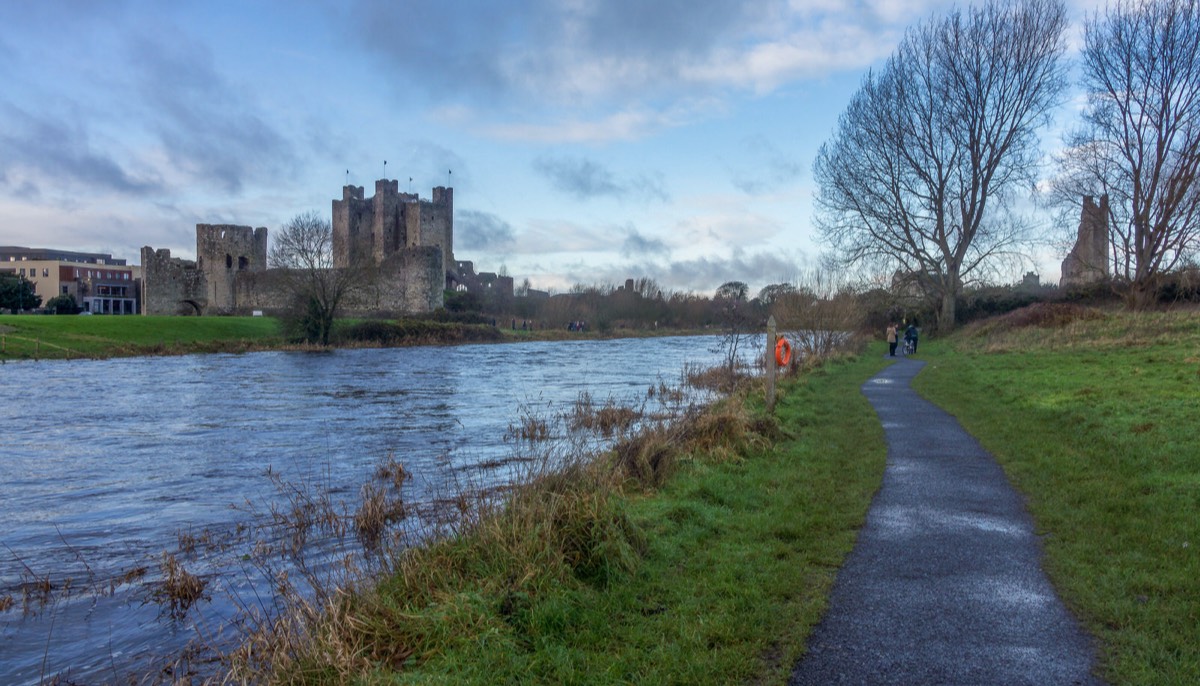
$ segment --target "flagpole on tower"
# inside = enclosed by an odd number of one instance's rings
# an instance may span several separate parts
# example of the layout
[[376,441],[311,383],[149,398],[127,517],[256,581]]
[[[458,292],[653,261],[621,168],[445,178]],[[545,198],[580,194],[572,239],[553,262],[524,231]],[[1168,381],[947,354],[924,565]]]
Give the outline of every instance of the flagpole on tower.
[[452,175],[452,170],[448,170],[448,177],[447,188],[452,187],[451,179]]
[[387,177],[387,175],[386,168],[387,162],[385,159],[383,162],[383,177],[386,181]]

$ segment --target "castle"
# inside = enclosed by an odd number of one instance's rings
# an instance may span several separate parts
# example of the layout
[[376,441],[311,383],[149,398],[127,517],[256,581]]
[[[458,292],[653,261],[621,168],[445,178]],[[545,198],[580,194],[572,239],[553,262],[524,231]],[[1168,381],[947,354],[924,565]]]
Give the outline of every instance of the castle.
[[[434,187],[431,200],[422,200],[415,194],[398,192],[398,180],[378,179],[373,197],[366,199],[363,186],[344,186],[341,200],[332,200],[332,256],[335,269],[372,269],[375,275],[369,286],[352,295],[345,309],[353,314],[405,314],[429,312],[443,307],[445,289],[480,291],[488,299],[512,297],[512,278],[474,273],[472,262],[453,259],[453,188]],[[280,287],[278,273],[267,266],[267,229],[245,226],[197,224],[196,262],[171,257],[169,249],[141,248],[143,314],[173,314],[222,315],[277,311],[289,307],[287,290]]]

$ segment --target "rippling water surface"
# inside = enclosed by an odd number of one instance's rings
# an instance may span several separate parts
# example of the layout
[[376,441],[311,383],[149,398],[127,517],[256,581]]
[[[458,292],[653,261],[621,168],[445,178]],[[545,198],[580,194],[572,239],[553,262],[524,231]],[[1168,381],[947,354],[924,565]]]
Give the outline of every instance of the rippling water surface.
[[139,564],[155,571],[160,554],[177,546],[179,532],[231,525],[242,515],[246,502],[261,503],[273,493],[267,470],[289,481],[321,483],[335,492],[356,490],[389,451],[415,475],[405,500],[419,500],[444,489],[448,473],[510,453],[503,436],[522,410],[548,414],[565,409],[585,390],[598,401],[640,402],[651,384],[678,385],[684,363],[711,365],[719,359],[714,338],[683,337],[297,353],[290,352],[7,364],[0,369],[0,597],[10,593],[17,602],[0,616],[0,684],[32,683],[59,673],[86,683],[120,681],[195,637],[205,618],[228,612],[217,599],[199,605],[183,620],[172,619],[147,600],[146,584],[123,584],[113,594],[57,593],[47,605],[23,607],[21,587],[46,577],[56,589],[97,585]]

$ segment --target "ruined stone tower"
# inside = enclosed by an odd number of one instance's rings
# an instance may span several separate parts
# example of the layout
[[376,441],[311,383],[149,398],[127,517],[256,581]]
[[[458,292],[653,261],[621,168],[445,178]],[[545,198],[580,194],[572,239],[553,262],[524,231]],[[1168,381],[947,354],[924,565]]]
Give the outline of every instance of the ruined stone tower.
[[196,228],[197,234],[197,268],[205,275],[207,308],[210,313],[221,314],[232,314],[236,311],[235,281],[239,274],[246,274],[265,270],[267,265],[267,231],[265,227],[253,228],[246,226],[198,224]]
[[156,250],[148,246],[143,247],[141,253],[143,272],[143,312],[148,314],[232,314],[239,310],[238,281],[267,270],[267,228],[245,226],[196,224],[197,248],[195,262],[172,257],[168,249]]
[[1076,243],[1061,265],[1060,289],[1107,281],[1110,277],[1110,271],[1108,249],[1108,195],[1102,195],[1098,206],[1094,201],[1093,196],[1084,196],[1083,204]]

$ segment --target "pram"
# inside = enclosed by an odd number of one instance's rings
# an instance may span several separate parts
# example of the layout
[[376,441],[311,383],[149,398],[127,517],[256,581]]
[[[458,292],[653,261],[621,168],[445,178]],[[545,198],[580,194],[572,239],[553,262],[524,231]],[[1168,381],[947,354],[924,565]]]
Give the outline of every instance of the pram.
[[902,351],[902,355],[907,356],[915,352],[915,343],[914,339],[909,338],[905,338],[903,341]]

